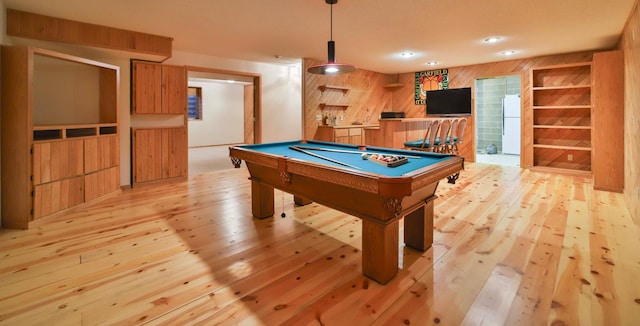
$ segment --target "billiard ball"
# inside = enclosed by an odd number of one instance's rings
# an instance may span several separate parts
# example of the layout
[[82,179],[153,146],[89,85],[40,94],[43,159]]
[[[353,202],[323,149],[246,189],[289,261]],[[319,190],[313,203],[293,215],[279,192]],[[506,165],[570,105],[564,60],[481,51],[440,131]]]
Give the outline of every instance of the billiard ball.
[[362,153],[364,154],[361,154],[361,158],[364,160],[367,160],[368,157],[366,153]]

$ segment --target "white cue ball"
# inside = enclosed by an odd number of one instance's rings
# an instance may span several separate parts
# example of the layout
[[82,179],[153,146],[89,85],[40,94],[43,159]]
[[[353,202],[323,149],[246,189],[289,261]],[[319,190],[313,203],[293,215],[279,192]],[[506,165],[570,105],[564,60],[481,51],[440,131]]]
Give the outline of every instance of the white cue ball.
[[362,153],[364,154],[361,154],[361,158],[364,160],[368,160],[366,159],[368,158],[366,153]]

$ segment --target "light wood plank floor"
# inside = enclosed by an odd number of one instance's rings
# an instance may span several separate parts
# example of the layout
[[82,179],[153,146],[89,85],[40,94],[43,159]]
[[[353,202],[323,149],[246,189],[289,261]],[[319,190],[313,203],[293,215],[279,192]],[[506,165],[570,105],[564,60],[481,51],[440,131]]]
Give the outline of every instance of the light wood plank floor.
[[[590,179],[529,172],[518,168],[469,163],[455,186],[441,181],[435,211],[435,245],[422,254],[399,244],[401,273],[384,287],[361,275],[361,220],[316,204],[295,208],[291,196],[276,192],[276,218],[253,220],[250,210],[250,189],[246,167],[189,177],[189,182],[128,190],[95,203],[68,211],[28,231],[0,230],[0,325],[190,325],[240,324],[245,325],[545,325],[638,325],[640,318],[640,229],[631,219],[620,194],[592,190]],[[283,209],[287,218],[278,216]]]

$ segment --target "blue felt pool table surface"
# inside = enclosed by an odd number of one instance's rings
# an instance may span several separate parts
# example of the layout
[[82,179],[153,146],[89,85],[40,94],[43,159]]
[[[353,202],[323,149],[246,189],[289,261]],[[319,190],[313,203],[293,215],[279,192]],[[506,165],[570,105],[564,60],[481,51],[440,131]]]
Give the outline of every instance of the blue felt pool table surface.
[[[390,177],[400,177],[407,174],[454,157],[453,155],[414,151],[373,147],[368,147],[361,151],[356,145],[342,144],[314,141],[289,141],[261,144],[242,145],[237,147],[253,150],[259,152],[331,166],[341,168],[351,169]],[[401,156],[414,156],[418,158],[409,157],[407,163],[393,167],[388,167],[378,163],[368,160],[362,159],[361,154],[365,152],[371,154],[377,153]],[[291,146],[300,146],[305,150],[321,156],[357,167],[357,169],[339,164],[292,149]],[[358,153],[333,152],[322,150],[309,150],[309,147],[329,149],[344,151],[353,151]]]

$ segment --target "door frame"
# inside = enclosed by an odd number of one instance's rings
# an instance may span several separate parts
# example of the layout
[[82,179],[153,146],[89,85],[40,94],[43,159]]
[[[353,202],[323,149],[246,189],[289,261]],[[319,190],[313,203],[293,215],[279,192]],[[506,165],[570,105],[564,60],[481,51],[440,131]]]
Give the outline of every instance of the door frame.
[[[262,142],[262,116],[261,95],[262,91],[261,82],[261,74],[237,71],[204,67],[192,66],[186,66],[187,76],[189,72],[199,72],[233,76],[244,77],[248,77],[252,79],[254,88],[253,105],[253,143],[257,144]],[[243,131],[246,135],[246,130]]]

